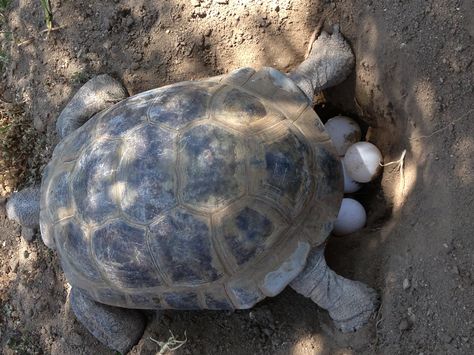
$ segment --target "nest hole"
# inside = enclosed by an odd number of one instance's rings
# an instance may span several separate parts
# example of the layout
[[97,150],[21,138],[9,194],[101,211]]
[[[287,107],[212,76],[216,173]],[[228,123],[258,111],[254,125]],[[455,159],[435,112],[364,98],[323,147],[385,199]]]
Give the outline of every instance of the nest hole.
[[[381,184],[384,172],[383,172],[373,181],[369,183],[363,184],[361,189],[355,193],[345,194],[344,197],[350,197],[360,202],[365,208],[367,215],[367,221],[366,225],[362,230],[346,236],[338,237],[331,235],[328,241],[326,252],[326,258],[329,266],[338,273],[346,277],[366,282],[373,287],[376,282],[375,277],[376,273],[370,272],[370,269],[375,267],[377,263],[373,263],[373,259],[379,246],[376,240],[374,244],[376,233],[373,232],[378,230],[389,221],[392,213],[391,203],[384,193]],[[340,115],[349,117],[355,120],[359,125],[361,129],[361,141],[372,141],[373,135],[368,139],[368,133],[371,125],[367,122],[375,122],[375,117],[362,117],[343,107],[329,98],[317,103],[314,108],[317,113],[324,124],[331,118]],[[372,251],[367,253],[370,243]]]

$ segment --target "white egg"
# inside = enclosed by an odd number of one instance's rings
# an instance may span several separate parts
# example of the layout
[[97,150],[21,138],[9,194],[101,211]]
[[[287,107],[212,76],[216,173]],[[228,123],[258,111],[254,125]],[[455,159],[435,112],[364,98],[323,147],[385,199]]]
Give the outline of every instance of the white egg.
[[366,213],[364,207],[357,201],[353,199],[349,198],[344,198],[341,205],[333,230],[333,234],[340,236],[347,235],[359,230],[365,225],[366,221]]
[[343,173],[344,177],[344,193],[353,193],[359,190],[362,186],[362,185],[354,180],[348,175],[345,167],[344,160],[342,160]]
[[382,155],[379,149],[371,143],[367,142],[358,142],[349,147],[343,160],[345,165],[346,170],[349,176],[357,182],[364,183],[369,182],[377,176],[381,170]]
[[330,119],[326,122],[325,127],[336,149],[339,156],[344,156],[348,147],[357,142],[361,140],[361,131],[359,126],[356,121],[348,117],[342,116],[337,116]]

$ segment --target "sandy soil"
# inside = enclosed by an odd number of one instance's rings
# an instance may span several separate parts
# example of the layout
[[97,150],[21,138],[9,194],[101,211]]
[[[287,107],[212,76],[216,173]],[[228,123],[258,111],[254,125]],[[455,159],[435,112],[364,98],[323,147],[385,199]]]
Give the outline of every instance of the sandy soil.
[[[57,115],[81,84],[96,73],[109,73],[120,79],[132,94],[173,82],[224,73],[241,66],[273,66],[286,72],[302,60],[312,30],[322,18],[328,28],[337,22],[353,47],[357,62],[354,74],[340,86],[325,92],[316,108],[324,119],[332,113],[348,113],[370,126],[366,137],[381,148],[386,162],[398,160],[406,149],[403,170],[398,163],[386,167],[380,180],[356,194],[369,212],[368,226],[359,233],[330,241],[327,253],[330,264],[343,275],[366,282],[380,291],[382,306],[369,324],[354,334],[342,334],[335,329],[326,313],[308,300],[288,290],[248,311],[226,312],[165,312],[149,315],[150,323],[141,341],[132,350],[131,354],[155,354],[160,347],[148,338],[166,341],[171,330],[179,340],[187,334],[187,342],[175,354],[442,354],[472,354],[474,323],[473,251],[474,151],[474,73],[473,69],[474,7],[470,0],[340,1],[297,0],[253,1],[238,0],[100,1],[81,2],[52,0],[55,31],[48,35],[38,0],[16,0],[3,11],[0,18],[1,100],[22,103],[22,109],[7,117],[12,107],[2,103],[3,124],[9,123],[14,130],[2,131],[4,151],[0,177],[1,196],[38,178],[55,145],[54,125]],[[38,237],[31,242],[24,241],[19,227],[4,219],[0,220],[0,350],[6,354],[113,354],[94,339],[75,319],[66,301],[67,287],[55,254],[49,251]]]

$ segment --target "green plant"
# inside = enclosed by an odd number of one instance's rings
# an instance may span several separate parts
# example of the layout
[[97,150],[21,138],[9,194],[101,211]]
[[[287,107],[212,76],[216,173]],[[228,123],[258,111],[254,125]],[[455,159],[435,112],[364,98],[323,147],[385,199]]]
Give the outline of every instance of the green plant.
[[34,344],[32,340],[33,338],[31,334],[15,334],[15,336],[10,337],[7,342],[7,346],[12,350],[13,350],[15,354],[24,355],[32,355],[41,354],[41,350],[38,345]]
[[13,32],[11,31],[2,31],[3,36],[4,40],[9,42],[13,41]]
[[0,128],[0,134],[8,132],[9,128],[10,130],[11,125],[9,124],[6,125],[1,127]]
[[49,156],[44,154],[47,143],[47,138],[44,134],[40,134],[36,131],[30,118],[24,111],[23,105],[11,103],[0,100],[0,197],[16,188],[38,180],[41,176],[41,170],[47,160],[49,160]]
[[[53,17],[52,11],[51,9],[51,5],[49,0],[40,0],[41,5],[43,9],[45,21],[47,26],[48,31],[51,31],[53,27],[52,25]],[[0,0],[1,1],[7,1],[5,0]]]
[[82,72],[77,72],[73,73],[71,77],[71,81],[76,85],[85,83],[86,81],[90,79],[90,74],[86,73],[88,72],[80,71]]
[[9,60],[9,57],[7,53],[0,48],[0,73],[2,72],[4,68],[7,64]]
[[4,11],[9,5],[11,2],[11,0],[0,0],[0,11]]
[[10,4],[11,2],[11,0],[0,0],[0,29],[2,29],[1,26],[5,23],[6,17],[4,13]]

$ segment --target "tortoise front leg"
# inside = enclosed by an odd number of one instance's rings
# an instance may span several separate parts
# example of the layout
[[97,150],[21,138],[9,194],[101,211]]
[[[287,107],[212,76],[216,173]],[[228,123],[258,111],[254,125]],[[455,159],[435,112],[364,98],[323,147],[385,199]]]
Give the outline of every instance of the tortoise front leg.
[[376,292],[361,282],[349,280],[337,274],[327,266],[324,255],[324,245],[312,250],[307,260],[307,264],[303,270],[290,284],[295,291],[305,296],[310,298],[322,308],[326,309],[338,328],[344,332],[355,331],[366,323],[376,308],[378,303]]
[[99,75],[91,79],[82,86],[63,110],[57,120],[56,124],[56,128],[59,138],[63,138],[81,126],[90,118],[95,114],[126,98],[128,94],[124,87],[116,80],[106,74]]
[[142,337],[146,323],[144,315],[140,312],[136,310],[122,308],[110,306],[93,301],[78,289],[73,287],[69,295],[71,307],[76,317],[88,331],[102,343],[106,346],[123,354],[127,353]]

